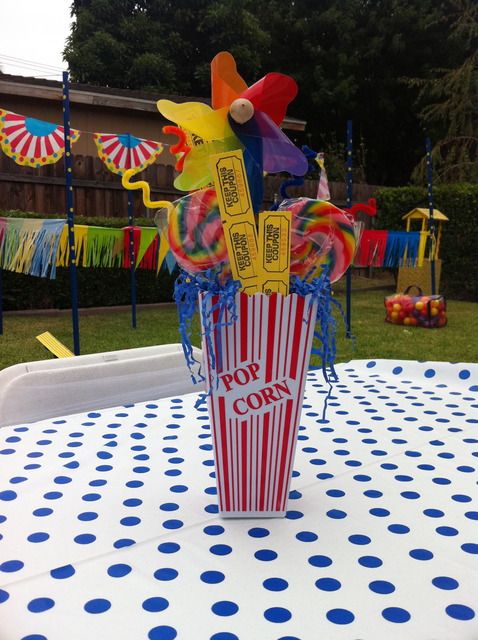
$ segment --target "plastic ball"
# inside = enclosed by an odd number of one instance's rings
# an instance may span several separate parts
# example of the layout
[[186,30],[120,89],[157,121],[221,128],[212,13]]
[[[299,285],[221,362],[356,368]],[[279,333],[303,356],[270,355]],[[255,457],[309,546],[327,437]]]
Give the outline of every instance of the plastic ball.
[[420,301],[420,300],[415,303],[415,308],[418,310],[422,310],[424,306],[424,305],[423,301]]

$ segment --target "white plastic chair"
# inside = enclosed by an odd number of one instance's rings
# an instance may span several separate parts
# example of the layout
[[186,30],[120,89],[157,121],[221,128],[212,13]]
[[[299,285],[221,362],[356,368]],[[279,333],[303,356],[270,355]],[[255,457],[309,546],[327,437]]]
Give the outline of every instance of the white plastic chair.
[[[190,373],[187,368],[181,344],[170,344],[73,357],[17,364],[0,371],[0,427],[14,425],[86,411],[201,391],[205,388],[203,384],[193,384]],[[194,357],[201,363],[202,355],[200,350],[194,349]]]

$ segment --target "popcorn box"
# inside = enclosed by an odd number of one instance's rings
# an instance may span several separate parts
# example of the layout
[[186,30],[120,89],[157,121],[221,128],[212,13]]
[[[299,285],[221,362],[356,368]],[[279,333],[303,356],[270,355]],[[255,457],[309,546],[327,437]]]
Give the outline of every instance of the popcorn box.
[[[224,517],[280,517],[285,516],[303,398],[304,386],[309,362],[318,303],[309,296],[293,294],[287,296],[237,293],[235,297],[235,320],[230,309],[224,309],[222,316],[217,304],[217,298],[200,295],[201,316],[203,324],[203,350],[209,410],[212,430],[220,515]],[[204,319],[208,317],[212,327],[204,326],[209,321]]]

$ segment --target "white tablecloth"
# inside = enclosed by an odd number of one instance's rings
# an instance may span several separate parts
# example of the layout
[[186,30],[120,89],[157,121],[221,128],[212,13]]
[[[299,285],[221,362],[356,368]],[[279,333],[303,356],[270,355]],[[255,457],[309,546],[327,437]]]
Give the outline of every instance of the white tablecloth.
[[2,429],[0,438],[0,640],[173,640],[312,640],[359,639],[476,640],[478,636],[478,457],[478,365],[381,361],[355,361],[338,367],[340,382],[335,384],[324,421],[321,414],[327,390],[320,373],[309,373],[287,516],[283,519],[223,520],[217,514],[212,446],[207,410],[194,410],[195,394]]

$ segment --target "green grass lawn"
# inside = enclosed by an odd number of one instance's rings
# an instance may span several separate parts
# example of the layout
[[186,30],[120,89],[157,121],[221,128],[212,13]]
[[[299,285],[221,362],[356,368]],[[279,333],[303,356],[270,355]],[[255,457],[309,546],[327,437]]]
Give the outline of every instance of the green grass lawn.
[[[448,301],[448,327],[433,330],[393,325],[384,322],[383,297],[391,292],[391,288],[381,281],[355,278],[354,283],[352,314],[352,329],[356,339],[354,348],[352,341],[345,338],[342,321],[338,317],[337,362],[353,359],[374,358],[455,361],[462,362],[478,362],[478,303]],[[138,309],[138,325],[136,330],[132,330],[129,310],[80,316],[81,354],[161,344],[179,342],[177,313],[173,306]],[[37,315],[19,316],[6,314],[4,318],[4,335],[0,337],[0,369],[16,363],[49,358],[51,355],[34,337],[47,330],[72,349],[71,318],[69,314],[54,316]],[[342,282],[336,289],[337,299],[344,302]],[[195,343],[199,346],[199,335],[197,322]]]

